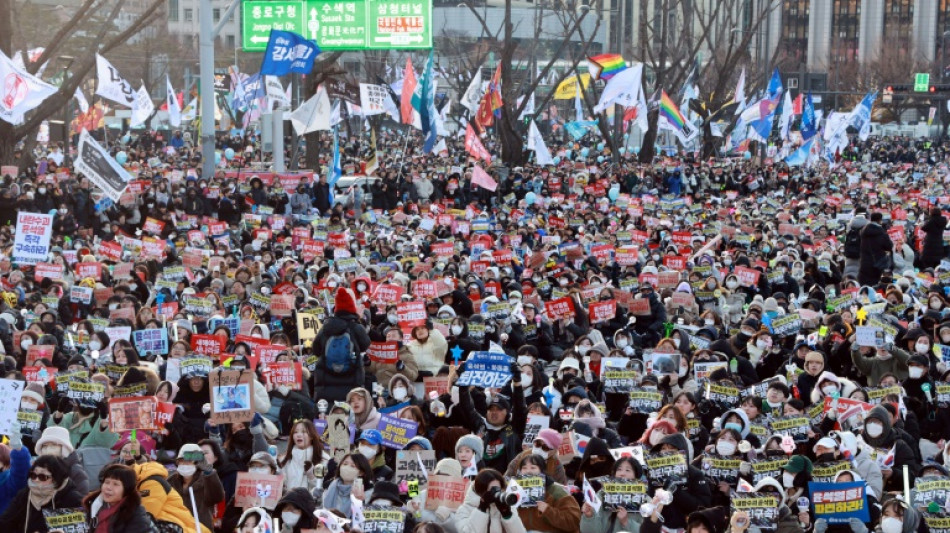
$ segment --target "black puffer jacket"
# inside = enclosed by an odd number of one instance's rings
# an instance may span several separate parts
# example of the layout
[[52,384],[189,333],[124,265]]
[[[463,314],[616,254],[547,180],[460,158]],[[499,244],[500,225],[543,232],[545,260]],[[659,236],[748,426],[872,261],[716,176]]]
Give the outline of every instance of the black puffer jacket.
[[312,529],[315,527],[314,512],[316,509],[316,503],[313,497],[306,489],[298,487],[291,490],[281,498],[274,510],[274,515],[279,517],[283,510],[288,504],[292,505],[303,512],[297,523],[293,528],[293,533],[299,533],[305,529]]
[[[323,399],[331,403],[336,402],[345,402],[347,393],[354,388],[365,386],[365,375],[362,354],[369,348],[371,341],[365,328],[359,323],[357,315],[348,311],[340,311],[327,319],[314,341],[313,346],[314,353],[321,355],[313,374],[314,384],[314,401]],[[348,332],[358,356],[356,363],[349,373],[341,375],[330,371],[326,366],[326,362],[322,355],[326,350],[326,343],[332,337],[342,334]]]

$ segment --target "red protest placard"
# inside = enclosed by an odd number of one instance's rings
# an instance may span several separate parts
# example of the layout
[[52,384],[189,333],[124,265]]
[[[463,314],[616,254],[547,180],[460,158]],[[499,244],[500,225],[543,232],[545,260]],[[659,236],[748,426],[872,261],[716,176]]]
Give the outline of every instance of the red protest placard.
[[160,235],[164,228],[166,223],[151,217],[147,217],[145,222],[142,228],[144,232],[149,233],[153,235]]
[[50,263],[37,263],[34,268],[34,277],[35,281],[40,282],[45,278],[48,278],[52,280],[58,280],[62,279],[64,271],[64,267],[61,265]]
[[88,278],[92,278],[97,281],[101,280],[102,266],[100,262],[82,262],[75,265],[76,276],[81,279]]
[[491,265],[488,261],[472,261],[470,267],[471,272],[475,274],[480,276],[486,272]]
[[622,247],[616,249],[615,258],[616,263],[620,266],[630,266],[636,264],[639,258],[639,250],[635,247]]
[[26,364],[28,366],[32,366],[40,359],[45,359],[50,362],[52,362],[56,346],[52,345],[32,345],[27,349]]
[[614,247],[609,244],[599,244],[591,247],[590,254],[591,255],[602,261],[609,261],[612,252],[614,252]]
[[570,297],[563,297],[549,301],[545,306],[545,310],[548,316],[553,320],[564,318],[569,318],[573,317],[575,313],[573,299]]
[[370,359],[375,362],[383,364],[396,364],[398,360],[398,355],[399,347],[397,342],[371,342],[370,346],[367,352]]
[[615,317],[617,304],[615,300],[610,300],[604,301],[590,303],[589,310],[590,321],[593,323],[603,322],[611,319]]
[[275,294],[271,295],[270,306],[270,312],[273,317],[287,317],[292,316],[295,309],[295,297],[291,294]]
[[679,272],[675,271],[665,271],[663,272],[659,272],[657,276],[657,288],[661,289],[668,288],[675,288],[679,284],[681,277]]
[[414,327],[420,325],[424,325],[426,321],[426,316],[425,303],[421,301],[413,301],[409,302],[400,302],[397,306],[397,313],[399,322],[401,326],[407,326]]
[[122,255],[122,247],[119,243],[112,241],[102,241],[98,247],[97,254],[104,260],[116,262],[120,262]]
[[441,258],[451,258],[454,254],[454,244],[451,242],[436,242],[431,245],[432,252],[436,257]]
[[695,303],[695,298],[691,293],[681,292],[674,292],[672,295],[672,299],[673,307],[677,308],[681,307],[688,308],[692,307]]
[[737,277],[740,284],[745,287],[754,286],[758,284],[761,272],[755,269],[742,266],[736,266],[734,272]]
[[278,356],[283,352],[287,351],[289,347],[282,345],[265,344],[261,345],[257,345],[252,348],[255,356],[259,362],[268,365],[276,363]]
[[327,241],[330,246],[336,248],[346,248],[346,237],[345,233],[328,233],[327,237]]
[[403,287],[395,284],[379,284],[376,288],[373,294],[373,301],[386,304],[391,303],[398,303],[404,292]]
[[650,303],[648,299],[642,298],[635,298],[629,302],[628,309],[630,313],[636,316],[650,316]]
[[176,405],[170,402],[163,402],[159,401],[154,412],[155,417],[154,420],[154,426],[158,428],[164,428],[166,424],[172,422],[176,411]]
[[433,280],[418,280],[413,282],[412,287],[412,294],[416,297],[428,300],[438,296],[438,291],[437,282]]
[[433,474],[428,476],[427,497],[425,506],[427,510],[434,511],[440,507],[456,510],[464,503],[466,493],[468,488],[469,480],[463,477],[456,477],[445,475]]
[[294,390],[300,390],[302,387],[302,366],[300,362],[296,361],[281,361],[268,364],[262,373],[267,383],[277,386],[287,386]]
[[675,270],[685,270],[686,268],[687,258],[684,256],[672,256],[668,255],[663,258],[663,265],[670,269]]
[[191,336],[191,349],[196,353],[213,357],[217,356],[225,351],[226,347],[226,339],[215,335],[205,334],[195,334]]
[[264,508],[273,509],[277,504],[283,493],[283,475],[262,474],[247,472],[238,472],[234,500],[234,506],[244,508],[262,506],[262,498]]
[[439,395],[449,392],[451,386],[449,382],[449,378],[446,376],[437,377],[433,376],[423,377],[425,399],[429,398],[430,392],[434,391]]
[[511,250],[507,249],[500,250],[496,250],[492,252],[492,259],[495,264],[510,264],[513,258],[513,254]]

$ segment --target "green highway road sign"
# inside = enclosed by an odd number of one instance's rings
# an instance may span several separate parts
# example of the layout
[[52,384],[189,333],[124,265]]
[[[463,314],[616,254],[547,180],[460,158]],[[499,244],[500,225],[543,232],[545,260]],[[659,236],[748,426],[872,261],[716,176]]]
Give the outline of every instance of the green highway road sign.
[[305,11],[305,3],[301,0],[276,0],[272,1],[251,0],[242,2],[242,46],[244,51],[264,51],[268,42],[271,29],[294,32],[300,34],[304,33]]
[[[270,1],[250,0],[243,3],[243,50],[248,51],[265,51],[271,28],[294,32],[316,41],[322,50],[403,49],[423,49],[432,47],[432,0],[296,0]],[[280,15],[276,6],[281,6]]]
[[929,81],[930,73],[916,73],[914,83],[914,92],[929,92]]

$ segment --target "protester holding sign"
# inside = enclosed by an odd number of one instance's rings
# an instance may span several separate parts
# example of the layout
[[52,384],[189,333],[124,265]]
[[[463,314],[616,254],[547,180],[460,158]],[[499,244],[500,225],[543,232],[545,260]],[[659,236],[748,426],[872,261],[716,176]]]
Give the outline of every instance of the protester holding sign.
[[540,476],[544,477],[544,496],[543,501],[538,501],[536,507],[519,507],[518,513],[527,530],[554,533],[578,531],[580,521],[580,509],[578,503],[562,486],[546,476],[544,472],[546,468],[545,461],[538,456],[532,454],[521,459],[519,466],[520,475]]
[[[611,481],[616,480],[630,483],[630,505],[608,505],[608,499],[606,489],[600,490],[597,494],[599,502],[604,502],[599,509],[595,509],[586,499],[582,507],[582,514],[579,527],[581,533],[616,533],[637,529],[642,522],[642,516],[639,512],[639,504],[647,500],[646,487],[641,481],[642,473],[642,468],[638,461],[631,457],[622,457],[616,461],[610,474]],[[637,497],[638,491],[643,489],[642,498]],[[627,488],[625,484],[619,484],[615,486]]]
[[23,531],[47,533],[49,528],[43,514],[44,510],[81,507],[83,496],[69,478],[69,469],[61,458],[48,455],[37,458],[30,468],[28,486],[18,492],[0,518],[0,527],[7,531]]
[[177,461],[177,469],[168,478],[168,484],[180,494],[187,508],[197,508],[201,523],[211,531],[214,527],[214,517],[213,508],[219,502],[224,501],[225,495],[221,482],[212,466],[205,462],[203,452],[197,444],[185,444],[179,451]]

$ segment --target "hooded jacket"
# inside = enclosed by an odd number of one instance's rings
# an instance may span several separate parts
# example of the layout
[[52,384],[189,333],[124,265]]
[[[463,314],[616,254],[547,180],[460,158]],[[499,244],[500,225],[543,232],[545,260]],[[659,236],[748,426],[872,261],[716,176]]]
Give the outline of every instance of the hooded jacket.
[[669,445],[686,454],[688,466],[688,472],[686,480],[682,480],[673,494],[673,500],[671,504],[664,507],[662,513],[665,527],[672,529],[684,528],[686,524],[686,518],[691,513],[702,508],[709,507],[712,503],[712,495],[709,483],[701,470],[691,465],[692,459],[689,452],[689,446],[686,438],[680,432],[664,437],[651,451],[656,452],[664,445]]
[[208,472],[196,471],[190,486],[186,487],[184,477],[178,472],[171,474],[168,479],[168,483],[180,494],[187,509],[192,509],[191,492],[189,488],[193,489],[194,496],[201,524],[210,530],[214,530],[214,522],[215,506],[225,500],[225,493],[221,482],[217,474],[212,468]]
[[[167,469],[158,462],[147,462],[133,466],[137,480],[137,489],[140,493],[142,500],[142,507],[157,520],[170,522],[182,527],[185,533],[196,533],[194,518],[190,510],[186,507],[183,499],[179,493],[170,486],[166,479],[168,475]],[[200,533],[211,533],[211,529],[203,525]]]
[[529,531],[534,531],[554,533],[576,533],[579,528],[581,514],[579,504],[567,491],[564,487],[545,476],[545,496],[544,500],[548,507],[543,513],[536,507],[519,507],[518,513],[525,528]]
[[362,396],[366,404],[366,411],[361,415],[354,415],[354,421],[359,430],[376,429],[381,418],[381,414],[377,410],[375,406],[371,395],[369,391],[361,386],[348,392],[345,396],[345,403],[347,403],[352,394],[357,394]]
[[366,330],[359,322],[359,318],[354,311],[336,308],[333,316],[328,318],[314,340],[313,347],[313,353],[321,355],[313,374],[315,400],[324,399],[331,403],[345,400],[347,393],[356,386],[361,386],[365,383],[362,358],[358,357],[355,367],[348,375],[337,375],[327,369],[325,360],[322,356],[326,350],[326,343],[332,337],[348,332],[357,354],[363,354],[369,347],[371,341]]
[[[315,527],[314,512],[316,509],[316,503],[314,499],[306,489],[300,488],[295,488],[287,492],[279,501],[274,510],[274,516],[280,516],[283,509],[286,505],[290,504],[303,511],[298,523],[291,528],[294,533],[299,533],[304,529],[312,529]],[[282,531],[288,529],[285,522],[282,526]]]
[[[862,438],[866,443],[874,448],[888,450],[894,447],[894,463],[891,469],[893,473],[884,485],[883,491],[903,491],[903,478],[900,473],[905,465],[909,468],[909,482],[912,487],[920,467],[913,451],[892,426],[889,412],[880,405],[873,408],[866,417]],[[871,437],[867,431],[867,426],[873,419],[881,423],[883,427],[882,433],[877,437]]]

